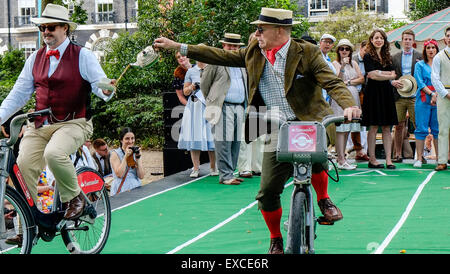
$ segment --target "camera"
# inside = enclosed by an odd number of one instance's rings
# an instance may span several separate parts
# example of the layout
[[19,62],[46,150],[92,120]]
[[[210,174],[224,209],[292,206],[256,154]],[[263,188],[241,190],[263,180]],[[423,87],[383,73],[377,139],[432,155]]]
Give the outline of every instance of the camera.
[[137,146],[133,146],[129,148],[133,151],[134,154],[139,154],[140,150],[141,149]]
[[195,89],[196,90],[200,89],[200,82],[196,82],[194,83]]

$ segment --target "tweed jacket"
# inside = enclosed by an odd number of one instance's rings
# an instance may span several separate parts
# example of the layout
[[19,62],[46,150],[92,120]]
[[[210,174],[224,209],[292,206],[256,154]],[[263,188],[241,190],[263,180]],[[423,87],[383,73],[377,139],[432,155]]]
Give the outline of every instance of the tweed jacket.
[[[396,80],[397,80],[403,75],[402,72],[402,55],[403,51],[401,50],[400,50],[392,56],[392,60],[396,75]],[[422,54],[417,51],[417,50],[413,49],[411,75],[414,76],[415,68],[416,63],[423,59]],[[400,96],[395,88],[394,89],[394,96],[396,100],[401,97]]]
[[[201,82],[200,87],[206,101],[205,116],[206,120],[213,125],[217,124],[221,116],[223,103],[225,99],[227,93],[231,85],[230,71],[228,67],[213,65],[208,65],[201,74]],[[245,102],[247,102],[248,91],[247,80],[247,73],[245,69],[241,67],[241,71],[244,85]]]
[[[355,101],[343,81],[334,74],[325,62],[318,47],[310,43],[300,39],[292,39],[288,52],[285,70],[285,87],[284,87],[286,98],[297,118],[304,121],[321,121],[324,117],[333,113],[329,104],[323,99],[321,87],[325,89],[334,101],[335,100],[343,109],[356,105]],[[265,106],[258,89],[259,84],[265,65],[266,59],[259,48],[258,41],[254,40],[247,47],[232,51],[228,51],[221,49],[200,45],[188,45],[188,57],[203,62],[211,64],[234,67],[246,67],[248,75],[248,102],[251,108],[253,105],[258,110],[258,106]],[[250,141],[246,135],[246,142]]]

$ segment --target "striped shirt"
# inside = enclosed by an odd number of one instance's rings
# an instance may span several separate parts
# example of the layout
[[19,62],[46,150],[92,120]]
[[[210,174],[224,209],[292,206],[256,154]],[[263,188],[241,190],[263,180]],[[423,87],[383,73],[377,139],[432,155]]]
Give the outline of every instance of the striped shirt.
[[273,66],[268,60],[265,51],[261,49],[262,54],[267,59],[260,81],[258,88],[260,92],[261,96],[269,110],[273,109],[277,109],[284,114],[288,121],[298,119],[290,106],[285,96],[285,92],[284,88],[285,82],[284,80],[285,76],[285,69],[288,50],[292,39],[289,40],[275,55],[277,57]]

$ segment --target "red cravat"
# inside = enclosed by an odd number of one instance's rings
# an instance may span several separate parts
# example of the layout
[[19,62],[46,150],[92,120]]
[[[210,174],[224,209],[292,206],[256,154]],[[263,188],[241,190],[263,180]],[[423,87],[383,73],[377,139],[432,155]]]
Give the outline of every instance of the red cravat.
[[47,51],[46,56],[48,59],[51,56],[55,56],[58,61],[60,57],[60,54],[58,50],[57,49],[55,50],[51,50]]
[[267,50],[266,53],[267,58],[272,65],[274,65],[275,59],[276,61],[276,55],[275,57],[276,53],[289,41],[286,41],[285,43],[278,47],[274,48],[270,50]]

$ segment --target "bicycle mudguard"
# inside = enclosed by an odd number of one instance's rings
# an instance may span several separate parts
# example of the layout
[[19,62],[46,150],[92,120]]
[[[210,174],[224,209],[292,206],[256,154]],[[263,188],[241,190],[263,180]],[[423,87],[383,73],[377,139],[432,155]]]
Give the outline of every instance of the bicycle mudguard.
[[85,194],[101,191],[105,185],[104,181],[100,173],[96,170],[89,167],[82,167],[77,169],[77,173],[78,183],[80,187]]

